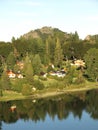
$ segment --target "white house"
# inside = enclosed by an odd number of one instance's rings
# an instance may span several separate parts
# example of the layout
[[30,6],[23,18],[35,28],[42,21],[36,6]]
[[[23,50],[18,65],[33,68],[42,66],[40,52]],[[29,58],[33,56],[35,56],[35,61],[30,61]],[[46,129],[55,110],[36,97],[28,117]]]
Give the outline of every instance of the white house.
[[81,60],[75,60],[73,64],[72,62],[71,65],[74,65],[78,67],[85,67],[85,62],[84,61],[80,59]]
[[23,75],[21,74],[17,74],[17,78],[23,78]]
[[50,72],[50,75],[52,76],[63,77],[61,78],[65,77],[65,72],[63,71],[57,71],[55,72]]
[[11,70],[7,72],[8,77],[11,78],[15,78],[16,76],[17,75],[13,72],[11,71],[13,70]]

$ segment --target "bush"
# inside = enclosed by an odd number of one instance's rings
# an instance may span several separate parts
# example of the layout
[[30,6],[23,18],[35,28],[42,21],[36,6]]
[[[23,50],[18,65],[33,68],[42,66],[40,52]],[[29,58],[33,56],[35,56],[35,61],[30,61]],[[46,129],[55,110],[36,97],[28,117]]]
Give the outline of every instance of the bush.
[[27,82],[23,79],[14,79],[16,80],[12,81],[12,90],[19,92],[21,92],[23,87],[23,83],[24,84]]
[[24,95],[28,95],[32,94],[32,89],[30,85],[28,84],[23,84],[22,89],[22,94]]
[[42,76],[39,76],[39,79],[45,81],[47,81],[47,78]]
[[0,88],[0,97],[4,96],[3,95],[3,92]]
[[53,71],[53,69],[51,65],[49,65],[47,69],[47,72]]
[[33,85],[36,89],[42,90],[44,88],[44,84],[40,81],[38,80],[34,80]]

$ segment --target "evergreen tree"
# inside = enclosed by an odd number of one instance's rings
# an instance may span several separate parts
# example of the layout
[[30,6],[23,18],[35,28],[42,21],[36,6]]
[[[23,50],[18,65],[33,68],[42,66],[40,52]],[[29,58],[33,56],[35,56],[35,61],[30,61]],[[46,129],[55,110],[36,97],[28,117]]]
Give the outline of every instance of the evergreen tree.
[[78,76],[78,72],[75,67],[71,67],[71,65],[68,69],[67,76],[66,74],[65,80],[65,84],[68,85],[75,83],[76,83],[76,80]]
[[46,40],[46,47],[45,48],[47,49],[45,49],[44,62],[45,64],[49,64],[50,60],[50,52],[48,40]]
[[34,56],[33,63],[34,74],[39,75],[41,71],[42,65],[41,60],[39,54],[37,54]]
[[31,83],[33,80],[33,69],[31,61],[28,55],[28,53],[26,57],[25,56],[24,65],[23,72],[27,80]]
[[54,58],[55,46],[55,37],[53,37],[49,36],[47,39],[47,43],[49,43],[48,46],[49,44],[48,48],[49,46],[49,54],[50,62],[53,63],[54,62]]
[[87,69],[86,68],[86,73],[90,79],[94,80],[92,81],[97,81],[98,79],[98,49],[94,48],[92,48],[88,50],[87,53],[86,53],[84,58]]
[[3,96],[3,91],[1,81],[0,82],[0,97]]
[[10,53],[11,52],[13,51],[12,44],[8,43],[0,43],[0,54],[4,59],[5,60],[8,56]]
[[12,37],[11,42],[14,43],[15,41],[15,37]]
[[77,32],[78,31],[75,31],[74,38],[75,42],[78,42],[79,40],[79,36]]
[[19,54],[16,48],[14,46],[14,55],[15,59],[18,59],[19,55]]
[[4,70],[1,77],[1,89],[4,90],[10,90],[11,89],[11,85],[10,80],[7,74],[7,66],[5,64],[4,69]]
[[0,119],[0,130],[2,130],[2,121]]
[[35,54],[39,54],[41,60],[43,64],[44,63],[44,59],[45,51],[45,44],[43,44],[43,42],[41,38],[37,40],[38,48],[38,53]]
[[16,62],[15,57],[13,52],[10,52],[10,53],[7,58],[7,63],[6,61],[8,68],[9,69],[13,69]]
[[62,50],[59,39],[57,39],[55,50],[54,58],[54,62],[55,66],[61,66],[62,64],[63,59],[64,57],[62,51]]
[[23,84],[22,93],[24,95],[28,95],[32,94],[32,87],[28,84]]

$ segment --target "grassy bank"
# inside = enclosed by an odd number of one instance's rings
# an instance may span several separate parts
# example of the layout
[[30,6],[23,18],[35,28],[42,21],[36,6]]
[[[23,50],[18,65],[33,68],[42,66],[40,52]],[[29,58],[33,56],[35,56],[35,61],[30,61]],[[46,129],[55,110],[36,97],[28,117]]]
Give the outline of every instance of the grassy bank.
[[31,95],[29,96],[24,96],[20,93],[19,93],[12,91],[4,91],[3,93],[3,97],[0,97],[0,101],[6,101],[13,100],[17,100],[29,98],[37,99],[42,98],[54,96],[64,94],[70,93],[70,94],[74,92],[78,92],[91,90],[94,89],[98,89],[98,83],[87,83],[85,84],[87,85],[83,86],[72,85],[62,89],[49,88],[42,90],[37,91]]
[[35,98],[42,98],[54,96],[64,94],[69,94],[70,92],[70,94],[74,92],[79,92],[91,90],[96,89],[98,89],[98,83],[88,83],[83,87],[84,86],[81,87],[76,85],[72,85],[62,89],[51,89],[51,88],[44,90],[39,91],[36,96]]
[[3,95],[4,96],[0,97],[0,101],[7,101],[12,100],[25,99],[25,95],[24,97],[21,93],[19,93],[12,91],[3,91]]

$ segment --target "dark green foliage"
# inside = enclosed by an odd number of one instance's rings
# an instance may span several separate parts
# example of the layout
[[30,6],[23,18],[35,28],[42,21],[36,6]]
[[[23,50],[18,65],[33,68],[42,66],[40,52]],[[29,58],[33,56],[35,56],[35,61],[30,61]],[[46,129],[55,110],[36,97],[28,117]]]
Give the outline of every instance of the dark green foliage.
[[8,43],[0,42],[0,58],[2,56],[3,59],[1,60],[6,61],[6,59],[10,53],[11,52],[13,51],[13,48],[11,43]]
[[24,95],[28,95],[32,94],[32,89],[30,85],[28,84],[23,84],[22,89],[22,94]]
[[55,37],[53,37],[49,36],[47,40],[49,44],[49,58],[51,63],[55,62],[54,61],[54,57],[55,47]]
[[30,44],[27,43],[29,42],[25,39],[23,38],[19,38],[21,39],[16,39],[18,40],[14,41],[13,45],[16,49],[18,52],[20,56],[20,59],[24,57],[25,55],[26,57],[26,53],[30,51],[30,46],[29,48]]
[[21,70],[19,66],[20,65],[15,64],[13,70],[16,74],[19,70],[21,73]]
[[0,80],[0,97],[4,96],[3,95],[3,90],[2,85]]
[[11,40],[13,44],[15,41],[15,37],[11,37],[13,38]]
[[44,60],[44,64],[47,65],[50,63],[50,48],[48,40],[47,39],[45,46],[45,51]]
[[0,97],[4,96],[3,95],[3,91],[4,90],[0,89]]
[[96,81],[98,80],[98,49],[94,48],[91,48],[90,51],[89,49],[85,55],[84,59],[85,59],[86,66],[87,70],[86,68],[86,73],[91,80]]
[[75,83],[77,79],[78,74],[76,68],[74,67],[70,67],[68,71],[66,76],[65,77],[65,84],[68,85]]
[[84,84],[86,80],[85,79],[83,76],[83,72],[82,74],[81,70],[77,70],[79,71],[76,73],[78,73],[77,78],[75,82],[77,84]]
[[10,80],[7,74],[7,66],[5,64],[4,70],[1,77],[1,82],[0,80],[1,84],[0,83],[1,86],[1,90],[11,90],[11,85]]
[[75,33],[71,35],[72,42],[73,41],[77,43],[79,42],[79,36],[76,30]]
[[6,61],[8,69],[12,69],[10,70],[14,69],[14,66],[16,62],[16,60],[13,52],[10,52],[10,53],[7,58],[7,61]]
[[77,70],[76,67],[73,67],[69,66],[71,67],[67,69],[69,69],[66,75],[64,80],[65,84],[65,85],[76,84],[81,84],[85,83],[85,78],[84,80],[83,73],[82,74],[81,70]]
[[0,68],[0,77],[1,77],[3,70],[3,65],[1,63]]
[[44,89],[44,84],[39,80],[34,80],[33,85],[36,89],[40,90]]
[[21,92],[22,90],[23,84],[27,83],[26,82],[26,80],[24,79],[15,79],[13,83],[12,84],[11,90],[12,89],[14,91]]
[[64,56],[63,55],[61,45],[59,39],[57,39],[55,50],[54,58],[54,62],[55,66],[61,66],[63,61]]
[[24,60],[24,66],[22,70],[22,72],[26,79],[29,84],[32,84],[33,80],[34,69],[33,71],[33,69],[31,60],[28,54],[27,54]]
[[[87,51],[92,48],[98,49],[98,35],[90,36],[84,40],[79,39],[78,33],[77,32],[68,34],[68,33],[63,32],[56,28],[46,27],[41,28],[43,29],[38,29],[34,31],[32,31],[24,35],[17,39],[16,40],[13,36],[12,41],[12,43],[10,43],[0,42],[0,69],[1,83],[5,90],[6,89],[10,89],[10,82],[10,81],[6,75],[4,70],[4,66],[5,62],[7,64],[7,68],[13,70],[17,73],[19,69],[20,71],[25,77],[23,81],[19,79],[14,85],[13,90],[16,90],[20,92],[22,91],[22,89],[21,85],[25,84],[27,81],[29,85],[33,85],[34,80],[33,76],[36,75],[40,75],[41,72],[48,72],[53,71],[53,69],[50,64],[54,64],[56,68],[54,69],[57,70],[66,66],[67,70],[67,74],[65,80],[66,80],[65,84],[70,84],[74,83],[79,84],[83,82],[85,82],[83,77],[79,70],[72,69],[68,63],[68,65],[62,64],[65,62],[75,58],[78,59],[85,59],[87,69],[85,74],[92,80],[96,80],[97,82],[98,77],[97,72],[98,74],[98,63],[97,65],[98,57],[98,53],[97,55],[98,50],[91,51],[88,53]],[[24,67],[21,71],[19,67],[19,66],[16,65],[17,60],[19,61],[23,61],[24,63]],[[35,83],[35,87],[36,85],[39,90],[40,88],[36,84],[40,84],[38,80],[37,82],[39,83]],[[5,78],[7,83],[5,84]],[[85,53],[87,55],[84,57]]]
[[42,65],[41,60],[39,54],[36,54],[33,59],[33,64],[32,62],[33,66],[34,74],[37,75],[39,75],[41,71]]
[[51,65],[49,65],[47,69],[47,72],[49,72],[53,71],[53,69]]
[[56,44],[56,40],[59,39],[59,40],[64,57],[70,58],[72,57],[76,57],[77,59],[85,57],[84,56],[84,55],[87,51],[89,49],[93,47],[98,48],[98,36],[96,35],[92,36],[91,35],[89,40],[80,40],[77,32],[68,34],[68,33],[63,32],[56,28],[46,27],[41,28],[43,29],[38,29],[34,31],[32,31],[17,39],[16,40],[13,36],[12,39],[12,44],[10,43],[0,42],[0,57],[1,55],[6,62],[6,59],[10,53],[10,52],[14,52],[12,53],[16,54],[15,51],[16,50],[18,54],[18,59],[20,59],[21,60],[26,54],[28,51],[28,54],[34,54],[32,55],[38,54],[40,55],[41,61],[44,64],[48,64],[48,62],[49,62],[53,63],[55,59],[54,59]]

